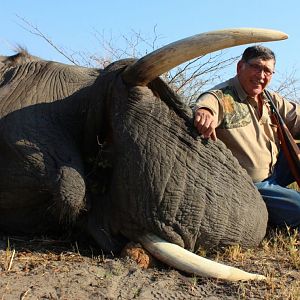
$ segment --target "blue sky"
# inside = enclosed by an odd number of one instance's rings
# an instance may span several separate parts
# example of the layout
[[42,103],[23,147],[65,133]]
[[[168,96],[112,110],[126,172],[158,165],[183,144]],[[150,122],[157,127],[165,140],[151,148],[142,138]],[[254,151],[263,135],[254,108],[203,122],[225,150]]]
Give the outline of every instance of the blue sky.
[[[277,56],[277,67],[275,76],[296,70],[296,77],[300,79],[300,63],[299,59],[300,45],[300,0],[289,1],[265,0],[238,1],[232,0],[220,1],[206,0],[179,1],[175,0],[129,1],[103,1],[97,0],[75,1],[66,0],[62,1],[41,1],[27,0],[21,1],[11,0],[2,2],[0,13],[0,54],[9,55],[13,53],[13,46],[19,44],[25,47],[33,54],[49,60],[65,61],[64,57],[55,51],[48,43],[24,29],[24,24],[20,18],[24,19],[36,26],[57,45],[68,50],[86,52],[101,55],[101,46],[95,35],[96,31],[102,33],[110,39],[111,36],[116,46],[122,40],[121,36],[132,35],[132,32],[138,32],[145,37],[153,37],[154,27],[159,37],[157,44],[161,46],[180,39],[200,33],[225,28],[248,27],[270,28],[283,31],[289,34],[289,40],[264,44],[274,50]],[[228,50],[231,55],[239,55],[246,47],[240,46]],[[234,75],[235,67],[231,71]]]

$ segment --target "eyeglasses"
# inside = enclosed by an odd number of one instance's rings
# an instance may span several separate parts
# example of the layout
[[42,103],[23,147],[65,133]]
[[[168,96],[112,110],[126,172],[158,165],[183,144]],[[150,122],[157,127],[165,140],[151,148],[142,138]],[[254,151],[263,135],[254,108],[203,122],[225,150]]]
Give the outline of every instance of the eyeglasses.
[[254,63],[245,62],[251,69],[257,73],[261,73],[262,72],[268,77],[272,76],[275,72],[275,71],[269,69],[268,67],[264,66]]

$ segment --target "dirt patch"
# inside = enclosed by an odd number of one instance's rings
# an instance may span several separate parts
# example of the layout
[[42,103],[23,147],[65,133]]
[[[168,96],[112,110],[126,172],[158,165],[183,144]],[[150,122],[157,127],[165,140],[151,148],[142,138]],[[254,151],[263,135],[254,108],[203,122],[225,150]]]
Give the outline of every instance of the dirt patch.
[[[299,268],[287,260],[288,256],[281,253],[277,253],[281,258],[266,253],[266,248],[257,249],[256,253],[250,252],[242,260],[234,261],[231,256],[226,263],[242,268],[245,270],[273,276],[266,282],[260,282],[234,283],[196,277],[185,274],[164,266],[143,270],[135,262],[125,258],[117,258],[112,255],[103,255],[97,252],[92,246],[88,247],[67,241],[48,239],[27,239],[14,237],[0,239],[0,270],[1,274],[0,295],[0,300],[17,299],[151,299],[208,299],[212,300],[221,299],[300,299],[300,281]],[[299,298],[295,297],[298,290]]]

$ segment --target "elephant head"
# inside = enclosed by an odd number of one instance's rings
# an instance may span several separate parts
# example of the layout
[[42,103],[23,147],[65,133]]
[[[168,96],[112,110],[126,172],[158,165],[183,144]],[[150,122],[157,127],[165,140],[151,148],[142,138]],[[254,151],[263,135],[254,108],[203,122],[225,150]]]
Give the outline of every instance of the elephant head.
[[[286,35],[275,31],[246,29],[211,32],[196,36],[174,43],[156,51],[134,62],[123,61],[114,63],[105,70],[109,74],[106,87],[105,100],[111,126],[111,137],[114,150],[113,172],[111,182],[109,211],[106,215],[113,216],[109,226],[113,234],[120,234],[140,242],[160,259],[174,264],[174,257],[170,260],[168,247],[173,247],[165,241],[173,243],[191,251],[196,252],[200,246],[208,248],[239,243],[243,246],[250,247],[257,246],[265,234],[267,223],[267,212],[264,202],[249,177],[222,142],[213,142],[201,139],[193,127],[193,115],[191,109],[183,104],[179,98],[158,76],[179,64],[192,58],[223,48],[240,44],[270,40],[285,39]],[[228,276],[228,271],[218,273],[213,265],[204,270],[198,272],[203,275],[236,280],[262,277],[238,272]],[[182,254],[184,262],[175,262],[185,269],[195,273],[195,266],[199,263],[194,261],[187,267],[186,258],[191,255],[186,253]],[[164,255],[154,247],[162,246]]]

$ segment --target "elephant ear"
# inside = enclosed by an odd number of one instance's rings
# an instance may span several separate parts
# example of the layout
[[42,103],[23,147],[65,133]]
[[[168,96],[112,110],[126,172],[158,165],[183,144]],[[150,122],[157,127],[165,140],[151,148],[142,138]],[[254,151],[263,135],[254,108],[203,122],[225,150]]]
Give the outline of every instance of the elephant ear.
[[0,56],[0,64],[1,68],[4,64],[7,67],[14,67],[25,63],[42,60],[39,57],[33,56],[29,54],[26,50],[20,47],[15,55],[7,56]]
[[263,42],[283,40],[288,38],[288,35],[279,31],[267,29],[245,28],[237,28],[235,29],[228,29],[204,33],[189,37],[170,44],[155,51],[141,58],[135,63],[127,68],[123,74],[124,81],[130,84],[145,86],[155,78],[168,71],[180,64],[197,57],[219,50],[239,45],[259,42]]

